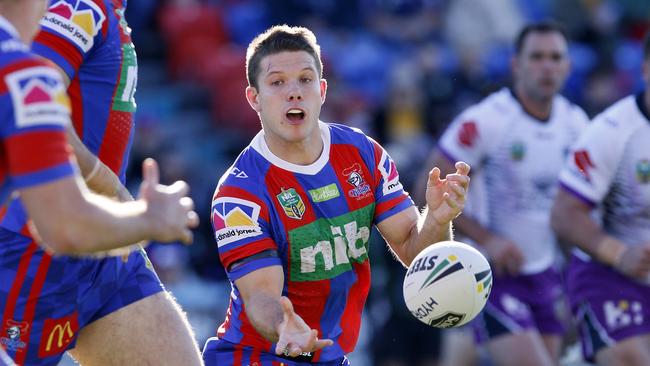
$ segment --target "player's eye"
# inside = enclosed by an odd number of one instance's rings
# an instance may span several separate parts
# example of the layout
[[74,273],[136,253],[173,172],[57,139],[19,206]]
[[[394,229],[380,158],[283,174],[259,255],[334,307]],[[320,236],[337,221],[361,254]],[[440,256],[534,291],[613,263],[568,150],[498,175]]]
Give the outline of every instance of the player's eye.
[[307,77],[302,77],[300,81],[303,83],[308,83],[312,81],[312,79]]
[[279,86],[283,84],[285,82],[282,80],[273,80],[275,81],[271,81],[271,85],[275,86]]

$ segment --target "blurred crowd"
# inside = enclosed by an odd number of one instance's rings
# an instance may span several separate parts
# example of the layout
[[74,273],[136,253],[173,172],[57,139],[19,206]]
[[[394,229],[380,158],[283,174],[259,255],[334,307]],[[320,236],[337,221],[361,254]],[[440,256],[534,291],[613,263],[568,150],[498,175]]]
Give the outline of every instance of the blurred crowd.
[[[397,162],[404,187],[410,187],[421,175],[421,163],[445,127],[459,111],[510,81],[509,65],[513,38],[526,22],[552,18],[562,23],[568,31],[573,70],[563,94],[586,110],[591,117],[616,100],[640,88],[641,39],[650,26],[650,1],[624,0],[232,0],[130,0],[127,17],[132,28],[140,65],[136,139],[127,176],[131,187],[138,187],[140,162],[148,155],[159,159],[165,184],[181,178],[188,181],[202,221],[192,246],[160,246],[147,249],[160,276],[188,313],[200,344],[212,335],[225,313],[230,290],[218,257],[209,218],[212,193],[221,175],[260,127],[256,116],[245,100],[245,48],[255,35],[274,24],[305,25],[314,31],[322,48],[325,75],[330,87],[321,119],[358,127],[381,142]],[[379,247],[373,259],[373,287],[391,289],[381,295],[371,293],[365,332],[390,318],[393,311],[405,308],[400,304],[402,269]],[[377,340],[365,339],[368,358]]]

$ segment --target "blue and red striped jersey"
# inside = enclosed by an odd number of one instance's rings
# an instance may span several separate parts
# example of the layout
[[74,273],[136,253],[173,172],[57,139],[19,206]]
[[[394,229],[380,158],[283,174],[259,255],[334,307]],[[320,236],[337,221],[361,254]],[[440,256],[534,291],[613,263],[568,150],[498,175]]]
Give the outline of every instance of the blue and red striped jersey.
[[[283,294],[291,300],[295,310],[309,326],[319,331],[319,338],[332,338],[335,344],[308,357],[313,362],[334,360],[353,350],[358,337],[362,311],[370,286],[370,267],[368,256],[370,231],[373,225],[412,206],[412,201],[402,187],[395,165],[385,150],[376,142],[358,130],[339,125],[319,122],[324,145],[323,153],[317,161],[307,166],[294,165],[280,159],[271,152],[265,142],[263,132],[257,135],[219,182],[212,204],[212,221],[221,262],[226,270],[233,289],[226,319],[217,332],[218,338],[237,344],[251,346],[263,352],[274,352],[274,346],[256,331],[246,317],[244,305],[234,281],[251,272],[268,266],[282,265],[285,276]],[[278,256],[256,255],[267,251],[276,252]]]
[[[130,30],[124,16],[126,0],[51,0],[48,11],[41,21],[41,29],[32,46],[33,52],[50,60],[62,70],[70,82],[67,92],[70,98],[72,122],[78,135],[89,150],[97,156],[124,181],[128,155],[133,140],[134,128],[133,114],[136,108],[134,97],[138,72],[135,50],[130,37]],[[17,199],[9,204],[6,216],[0,222],[0,226],[19,233],[27,220],[24,209]]]
[[0,113],[2,120],[0,127],[0,201],[5,202],[13,190],[50,182],[73,174],[73,167],[70,160],[71,152],[65,136],[65,129],[70,119],[69,102],[61,76],[52,64],[31,53],[26,45],[21,41],[15,28],[4,18],[0,16]]

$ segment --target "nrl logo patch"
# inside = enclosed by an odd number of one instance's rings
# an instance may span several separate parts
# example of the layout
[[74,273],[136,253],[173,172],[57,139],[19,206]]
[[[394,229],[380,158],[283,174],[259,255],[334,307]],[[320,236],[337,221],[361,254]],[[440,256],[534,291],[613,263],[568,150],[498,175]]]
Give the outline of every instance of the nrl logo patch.
[[305,206],[303,201],[299,194],[292,188],[286,190],[282,189],[281,193],[276,196],[279,202],[282,206],[286,215],[290,218],[295,219],[301,219],[306,211]]

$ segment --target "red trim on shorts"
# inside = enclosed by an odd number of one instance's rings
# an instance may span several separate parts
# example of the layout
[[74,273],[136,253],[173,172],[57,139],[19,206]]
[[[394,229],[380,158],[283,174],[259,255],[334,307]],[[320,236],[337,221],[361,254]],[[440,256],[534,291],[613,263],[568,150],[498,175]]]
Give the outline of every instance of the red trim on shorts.
[[233,352],[233,366],[236,365],[242,365],[243,353],[243,347],[239,345],[235,345],[235,348]]
[[32,241],[28,245],[24,253],[22,254],[12,286],[7,297],[7,303],[5,304],[2,322],[0,329],[2,329],[2,334],[6,334],[7,328],[7,321],[13,318],[13,316],[22,285],[25,281],[30,262],[38,246]]
[[[33,282],[25,308],[23,320],[30,324],[33,322],[36,310],[36,306],[47,275],[52,258],[48,253],[44,253],[39,265],[36,275]],[[30,342],[25,342],[28,344],[22,352],[17,354],[15,361],[18,364],[23,364],[29,347]],[[26,339],[29,340],[32,328],[30,325],[26,333]],[[35,245],[34,242],[31,243]]]

